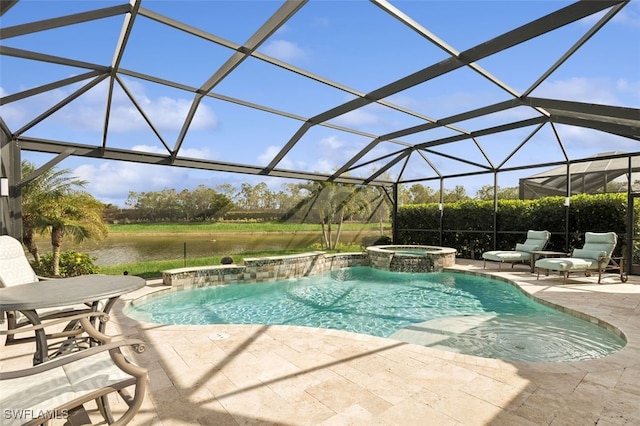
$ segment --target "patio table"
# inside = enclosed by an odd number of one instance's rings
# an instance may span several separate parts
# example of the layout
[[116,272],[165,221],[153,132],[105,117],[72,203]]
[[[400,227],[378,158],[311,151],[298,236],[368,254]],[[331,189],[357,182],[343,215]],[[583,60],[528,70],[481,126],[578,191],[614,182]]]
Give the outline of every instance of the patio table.
[[[87,303],[92,311],[98,311],[100,307],[100,301],[107,301],[102,311],[108,313],[118,298],[122,295],[141,288],[145,285],[145,280],[135,276],[86,275],[77,277],[45,280],[0,289],[0,315],[5,311],[21,311],[33,325],[37,325],[41,323],[37,310],[42,309],[62,307]],[[36,351],[34,358],[34,365],[48,360],[48,352],[45,329],[35,330]],[[102,323],[100,332],[105,327]]]

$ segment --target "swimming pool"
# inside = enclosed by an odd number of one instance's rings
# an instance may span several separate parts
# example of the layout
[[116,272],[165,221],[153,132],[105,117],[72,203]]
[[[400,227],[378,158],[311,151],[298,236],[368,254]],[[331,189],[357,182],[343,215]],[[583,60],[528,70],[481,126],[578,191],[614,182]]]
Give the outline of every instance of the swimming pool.
[[365,267],[352,267],[304,278],[278,282],[250,283],[214,286],[182,291],[172,291],[135,301],[125,308],[125,314],[137,320],[165,324],[277,324],[307,326],[342,330],[396,339],[476,356],[523,361],[574,361],[598,358],[622,349],[624,340],[609,330],[531,300],[515,287],[500,281],[478,276],[447,272],[437,273],[397,273]]

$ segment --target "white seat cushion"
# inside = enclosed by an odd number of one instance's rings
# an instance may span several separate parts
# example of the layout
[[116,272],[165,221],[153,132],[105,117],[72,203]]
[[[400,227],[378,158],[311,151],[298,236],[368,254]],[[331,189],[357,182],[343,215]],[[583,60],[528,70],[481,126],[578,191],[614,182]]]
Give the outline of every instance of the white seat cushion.
[[507,262],[528,261],[531,257],[530,253],[519,251],[489,251],[483,253],[482,257],[485,259],[500,262]]
[[0,287],[6,287],[38,281],[38,277],[33,270],[25,254],[22,244],[17,240],[7,235],[2,235],[0,238]]
[[598,269],[598,264],[597,260],[578,258],[543,258],[545,259],[540,259],[535,262],[535,267],[549,270],[566,272],[567,271],[580,271],[594,269]]

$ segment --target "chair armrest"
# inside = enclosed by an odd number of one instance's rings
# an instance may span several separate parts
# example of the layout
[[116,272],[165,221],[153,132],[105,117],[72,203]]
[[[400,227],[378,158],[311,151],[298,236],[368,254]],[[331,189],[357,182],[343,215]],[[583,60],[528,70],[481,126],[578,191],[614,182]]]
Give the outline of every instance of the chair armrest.
[[46,277],[38,275],[36,275],[39,281],[43,281],[54,280],[58,278],[52,277]]
[[[121,365],[122,361],[118,358],[114,358],[114,354],[121,353],[119,347],[130,346],[138,353],[144,352],[146,348],[145,344],[142,340],[136,339],[123,339],[102,345],[93,347],[56,358],[34,366],[19,370],[0,372],[0,380],[4,380],[18,378],[40,373],[92,356],[102,352],[109,351],[114,361],[123,371],[128,372],[129,365]],[[144,370],[142,368],[135,366],[137,369]]]
[[22,327],[18,329],[9,329],[0,331],[0,335],[11,335],[44,329],[50,326],[62,323],[68,323],[69,321],[80,320],[82,328],[78,330],[66,332],[58,333],[59,336],[66,335],[72,336],[80,333],[83,331],[87,332],[90,336],[99,340],[103,343],[107,343],[111,341],[111,337],[107,336],[95,329],[89,320],[89,318],[98,317],[100,321],[104,323],[109,320],[109,315],[103,312],[84,312],[78,314],[47,320],[44,323]]

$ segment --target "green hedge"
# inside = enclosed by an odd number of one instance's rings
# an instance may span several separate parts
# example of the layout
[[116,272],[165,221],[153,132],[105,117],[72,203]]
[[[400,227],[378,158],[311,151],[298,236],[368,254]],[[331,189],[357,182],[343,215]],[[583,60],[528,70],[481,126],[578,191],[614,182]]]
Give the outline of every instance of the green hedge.
[[[442,245],[456,248],[460,257],[480,259],[482,252],[494,249],[494,222],[492,201],[466,200],[444,205],[442,216],[442,244],[440,240],[440,224],[441,216],[438,203],[399,206],[396,225],[398,244]],[[566,230],[567,213],[564,205],[565,197],[547,197],[535,200],[499,200],[496,218],[497,237],[495,249],[513,249],[516,243],[524,240],[528,229],[547,230],[553,233],[547,249],[563,251],[567,247]],[[618,234],[617,256],[623,252],[627,215],[627,203],[626,194],[577,195],[570,198],[568,221],[569,239],[568,248],[581,247],[584,243],[584,233],[588,231],[595,232],[606,232],[613,231]]]

